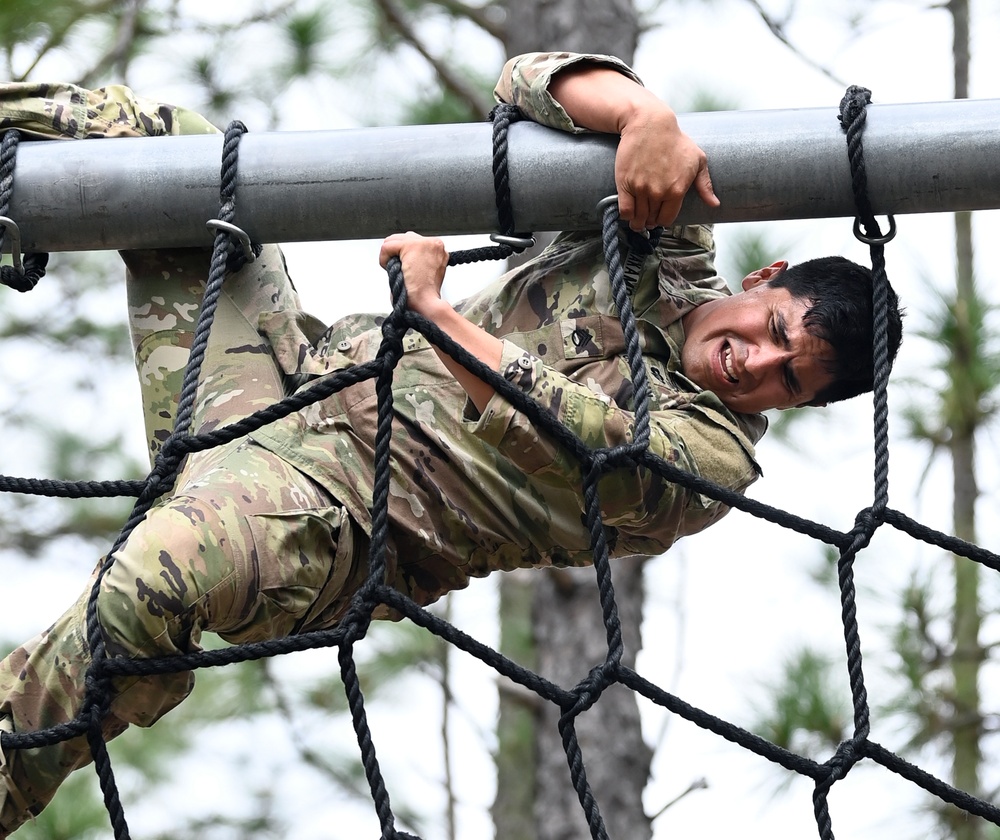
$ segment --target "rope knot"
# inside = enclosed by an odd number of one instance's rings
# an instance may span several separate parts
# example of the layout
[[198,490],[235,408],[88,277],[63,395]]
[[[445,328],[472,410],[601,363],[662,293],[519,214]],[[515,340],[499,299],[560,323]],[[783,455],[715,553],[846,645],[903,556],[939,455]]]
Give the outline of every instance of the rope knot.
[[49,257],[48,253],[31,253],[24,256],[23,271],[18,271],[14,266],[6,266],[0,267],[0,282],[16,291],[23,293],[33,290],[42,276],[44,276]]
[[591,708],[599,699],[605,688],[614,681],[617,668],[614,663],[606,661],[593,667],[585,678],[580,681],[570,695],[571,702],[564,703],[562,707],[564,720],[575,717]]
[[844,778],[848,773],[864,756],[864,752],[862,748],[863,740],[857,738],[853,738],[840,743],[835,753],[824,765],[830,771],[828,777],[831,782]]
[[166,441],[157,456],[153,467],[147,476],[144,496],[154,498],[170,490],[173,486],[183,460],[186,456],[187,450],[181,443],[180,436],[172,435]]
[[867,105],[871,103],[871,91],[861,86],[851,85],[847,89],[841,101],[839,120],[844,130],[846,130],[865,114]]
[[867,546],[870,540],[883,521],[883,517],[873,508],[869,507],[862,510],[855,516],[855,524],[850,533],[856,538],[861,538],[862,542],[861,547]]

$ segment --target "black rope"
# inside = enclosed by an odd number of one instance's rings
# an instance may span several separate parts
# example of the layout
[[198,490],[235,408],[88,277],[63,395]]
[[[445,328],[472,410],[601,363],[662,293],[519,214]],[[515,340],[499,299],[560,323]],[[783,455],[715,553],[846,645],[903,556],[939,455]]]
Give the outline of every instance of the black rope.
[[[49,257],[47,253],[30,253],[25,256],[20,270],[15,266],[0,266],[0,282],[19,292],[26,292],[34,288],[45,273]],[[0,143],[0,217],[8,217],[14,186],[14,174],[17,150],[20,139],[20,132],[12,130],[5,132]],[[9,232],[7,224],[0,222],[0,253]],[[15,259],[20,258],[20,249],[19,236],[13,247]]]
[[498,104],[489,115],[493,128],[493,151],[492,162],[498,221],[498,234],[493,237],[499,244],[495,246],[489,246],[453,252],[449,256],[449,265],[458,265],[487,260],[504,260],[515,254],[520,254],[534,243],[532,235],[518,233],[515,226],[508,160],[508,132],[510,125],[524,117],[521,111],[513,105]]
[[[851,87],[842,104],[840,118],[847,140],[860,227],[872,249],[875,341],[875,498],[871,507],[858,513],[854,527],[846,533],[771,507],[683,471],[650,452],[650,388],[621,262],[619,218],[614,202],[602,202],[602,240],[614,300],[624,333],[635,420],[631,442],[593,451],[525,393],[474,357],[425,318],[407,309],[405,283],[398,258],[389,261],[388,278],[394,306],[382,325],[382,344],[375,359],[321,379],[312,386],[228,426],[200,434],[191,434],[194,396],[224,276],[260,252],[233,240],[239,139],[247,129],[235,122],[226,131],[221,175],[220,212],[204,299],[182,388],[175,427],[144,482],[53,482],[0,476],[0,491],[75,496],[135,495],[136,502],[92,589],[86,627],[93,663],[87,673],[84,705],[74,720],[36,732],[0,733],[2,749],[35,748],[82,735],[88,738],[116,838],[129,836],[101,728],[111,701],[111,679],[126,676],[146,676],[213,667],[316,648],[336,646],[346,695],[383,840],[417,840],[397,828],[369,727],[354,655],[355,645],[367,635],[374,609],[383,604],[561,709],[558,725],[573,783],[593,839],[608,837],[597,799],[589,784],[575,722],[613,683],[622,684],[660,706],[780,766],[814,780],[814,812],[821,840],[834,840],[827,794],[861,760],[873,761],[959,808],[1000,825],[1000,809],[941,781],[869,740],[870,724],[857,620],[853,563],[883,524],[1000,572],[1000,555],[918,524],[888,506],[887,379],[887,281],[882,247],[889,238],[878,229],[868,197],[862,138],[869,92]],[[186,455],[227,443],[357,383],[375,378],[378,404],[369,574],[352,601],[347,616],[333,629],[215,650],[144,660],[107,657],[95,608],[98,587],[117,550],[159,497],[170,490]],[[489,384],[579,463],[584,519],[590,538],[607,641],[607,655],[575,686],[568,690],[521,666],[418,605],[386,583],[386,558],[393,403],[392,381],[406,331],[413,329]],[[602,520],[598,483],[609,471],[624,468],[652,473],[677,485],[838,548],[843,627],[854,708],[854,732],[825,763],[805,758],[677,698],[622,665],[624,648],[611,571],[608,530]],[[521,114],[504,106],[494,111],[494,170],[500,239],[527,239],[516,233],[507,165],[506,130]],[[502,240],[499,246],[452,253],[450,265],[509,256],[517,248]],[[15,141],[7,133],[0,158],[0,201],[11,190]]]

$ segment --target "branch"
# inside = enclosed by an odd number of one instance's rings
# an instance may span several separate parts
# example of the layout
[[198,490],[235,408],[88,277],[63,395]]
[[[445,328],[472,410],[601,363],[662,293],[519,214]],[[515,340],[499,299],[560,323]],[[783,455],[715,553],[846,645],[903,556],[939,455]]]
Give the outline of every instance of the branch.
[[282,16],[295,10],[300,0],[286,0],[276,7],[260,11],[245,17],[222,23],[203,23],[195,20],[190,28],[185,30],[200,34],[217,35],[241,31],[252,25],[262,23],[272,23]]
[[111,47],[94,65],[90,70],[84,72],[80,79],[80,84],[85,87],[90,87],[95,78],[103,74],[120,63],[125,64],[136,36],[140,14],[147,0],[134,0],[128,6],[118,23],[117,34]]
[[25,81],[47,54],[63,45],[70,31],[75,25],[88,16],[100,15],[112,11],[118,0],[105,0],[105,1],[80,13],[69,19],[60,27],[50,30],[49,36],[41,46],[26,70],[13,80],[19,82]]
[[503,41],[504,25],[493,19],[488,12],[489,6],[472,6],[460,0],[433,0],[433,2],[454,17],[467,19],[474,24],[499,41]]
[[654,821],[662,815],[671,807],[675,805],[694,791],[699,790],[708,789],[709,785],[705,778],[701,777],[693,781],[686,790],[669,801],[650,817],[650,822]]
[[352,796],[364,801],[368,796],[367,788],[350,773],[337,768],[309,745],[303,736],[291,703],[284,690],[284,686],[275,677],[267,660],[262,660],[262,674],[264,685],[272,691],[275,701],[276,711],[286,725],[290,744],[304,763],[320,772]]
[[756,11],[771,33],[797,57],[811,67],[842,87],[846,87],[846,83],[835,75],[831,70],[815,61],[794,45],[785,33],[784,23],[776,20],[763,8],[758,0],[747,0]]
[[465,103],[474,114],[485,114],[491,106],[475,90],[471,88],[442,61],[431,53],[410,25],[392,0],[375,0],[377,6],[381,11],[389,24],[403,40],[416,50],[431,66],[437,75],[443,87]]

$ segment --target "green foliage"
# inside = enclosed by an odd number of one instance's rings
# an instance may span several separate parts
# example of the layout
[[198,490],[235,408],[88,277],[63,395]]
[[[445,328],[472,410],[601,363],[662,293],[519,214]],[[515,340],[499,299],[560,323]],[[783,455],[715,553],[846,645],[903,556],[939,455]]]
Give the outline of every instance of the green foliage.
[[21,80],[34,68],[39,60],[53,51],[63,47],[76,28],[94,16],[109,13],[116,4],[113,0],[71,0],[56,3],[45,0],[6,0],[0,6],[0,44],[6,57],[7,75],[14,80]]
[[991,318],[998,309],[983,297],[976,286],[972,286],[972,294],[959,297],[956,290],[934,292],[936,306],[923,314],[924,324],[910,333],[932,343],[938,359],[931,369],[938,376],[911,383],[926,394],[933,387],[934,404],[930,411],[912,404],[907,407],[906,418],[910,435],[916,439],[927,441],[935,448],[946,442],[953,431],[968,433],[986,425],[997,416],[997,388],[1000,383],[1000,347],[995,330],[991,326]]
[[779,679],[766,687],[767,709],[759,709],[757,719],[752,726],[753,731],[779,746],[806,756],[818,759],[833,750],[848,736],[852,717],[850,707],[841,694],[842,682],[834,672],[833,662],[827,657],[814,650],[803,647],[785,659]]
[[16,833],[16,840],[102,840],[109,835],[108,815],[101,796],[98,780],[95,772],[85,770],[70,777],[62,786],[47,809],[34,820],[23,825]]
[[[415,125],[444,124],[477,121],[485,118],[487,113],[474,111],[473,106],[468,100],[450,91],[436,88],[432,88],[410,102],[407,106],[402,118],[403,122]],[[480,90],[485,102],[492,88],[493,81],[478,76],[475,87]],[[467,79],[477,78],[470,70],[466,75]]]
[[951,703],[947,681],[942,671],[951,653],[947,624],[940,613],[941,606],[934,595],[939,588],[933,574],[913,572],[909,584],[899,593],[900,621],[890,629],[893,653],[898,660],[893,670],[897,677],[898,691],[883,708],[885,712],[894,716],[908,733],[907,748],[920,748],[939,741],[949,730],[944,711]]
[[699,89],[692,96],[688,104],[681,106],[682,110],[692,112],[715,112],[736,110],[739,104],[733,99],[707,89]]
[[721,234],[720,239],[724,237],[719,260],[722,276],[727,278],[731,288],[735,292],[740,291],[743,278],[760,268],[769,265],[778,260],[787,258],[793,247],[788,242],[773,239],[771,229],[748,224],[729,226]]
[[326,68],[324,48],[331,39],[334,30],[331,7],[327,6],[321,6],[291,13],[280,28],[286,46],[290,49],[291,57],[284,68],[283,75],[288,80],[307,77]]

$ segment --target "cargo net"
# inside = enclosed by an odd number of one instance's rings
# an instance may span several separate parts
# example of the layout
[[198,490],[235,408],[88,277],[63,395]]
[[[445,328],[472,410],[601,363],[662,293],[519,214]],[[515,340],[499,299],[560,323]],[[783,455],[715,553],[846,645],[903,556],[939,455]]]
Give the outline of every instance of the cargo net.
[[[233,224],[238,143],[245,129],[238,121],[227,129],[224,145],[220,218],[210,223],[216,230],[212,263],[179,403],[175,428],[145,481],[67,483],[0,476],[0,491],[79,497],[130,495],[138,499],[108,559],[113,555],[161,495],[170,491],[184,456],[233,441],[364,379],[375,378],[378,404],[372,537],[367,579],[354,596],[348,615],[333,629],[216,650],[138,661],[108,656],[96,614],[96,595],[111,561],[107,559],[92,589],[85,628],[93,657],[84,702],[74,720],[38,732],[1,733],[3,751],[41,747],[86,734],[116,839],[130,836],[101,727],[111,703],[113,678],[165,674],[230,664],[319,647],[337,647],[342,677],[367,779],[384,840],[413,837],[397,829],[368,723],[354,656],[355,645],[366,637],[374,608],[385,604],[560,709],[559,728],[574,786],[594,840],[609,836],[589,781],[574,722],[617,682],[665,709],[814,782],[814,815],[821,840],[833,840],[828,793],[862,758],[876,762],[950,804],[1000,825],[1000,809],[922,770],[870,739],[870,719],[855,604],[854,561],[880,527],[887,524],[915,538],[1000,571],[1000,556],[924,526],[888,506],[887,382],[890,368],[887,345],[887,282],[883,249],[895,228],[883,236],[868,200],[862,138],[870,92],[852,86],[841,103],[840,122],[846,136],[858,214],[854,231],[870,246],[874,283],[874,417],[875,489],[873,505],[858,512],[853,530],[844,533],[758,502],[680,470],[649,452],[649,388],[618,250],[619,221],[616,201],[603,201],[603,243],[614,296],[626,338],[627,358],[634,386],[634,440],[629,444],[593,451],[507,380],[481,363],[424,318],[407,309],[404,280],[398,257],[387,266],[394,308],[383,324],[383,340],[376,360],[336,374],[230,426],[205,434],[190,433],[196,387],[217,300],[226,274],[253,257],[253,247]],[[393,372],[401,356],[403,335],[413,328],[484,380],[579,461],[583,477],[583,502],[608,643],[606,657],[575,687],[566,689],[513,662],[385,584]],[[824,763],[806,758],[688,704],[622,664],[624,648],[597,488],[601,476],[609,470],[639,467],[720,502],[837,548],[843,629],[854,712],[853,732]],[[493,237],[498,245],[451,254],[451,264],[506,257],[524,244],[514,228],[506,166],[506,127],[519,116],[516,109],[501,106],[494,113],[494,165],[500,234]],[[0,225],[12,225],[7,214],[16,132],[7,133],[0,162]],[[27,258],[19,268],[4,268],[7,284],[30,289],[44,271],[44,262]]]

